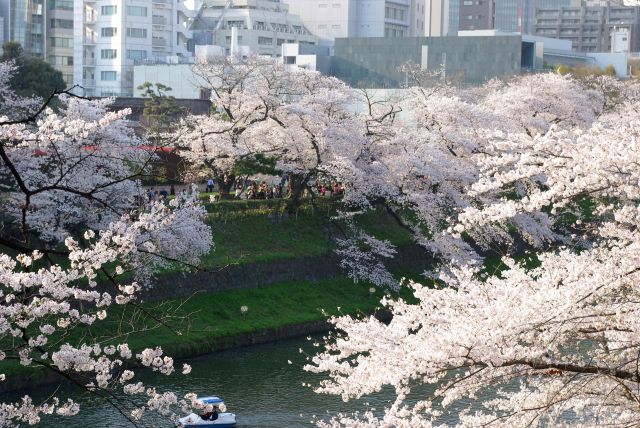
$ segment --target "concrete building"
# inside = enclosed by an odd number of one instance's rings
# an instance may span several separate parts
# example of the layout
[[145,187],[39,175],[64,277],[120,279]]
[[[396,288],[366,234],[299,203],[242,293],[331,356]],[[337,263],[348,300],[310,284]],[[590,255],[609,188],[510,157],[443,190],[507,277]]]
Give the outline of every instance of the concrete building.
[[525,72],[544,71],[546,65],[560,65],[593,67],[597,65],[602,68],[613,65],[619,78],[626,77],[627,53],[579,53],[573,51],[571,41],[545,38],[515,33],[506,33],[495,30],[461,31],[457,37],[409,38],[401,40],[386,38],[365,38],[337,39],[331,74],[356,87],[381,88],[398,88],[404,86],[407,77],[400,70],[400,66],[408,62],[420,65],[422,69],[433,70],[444,68],[447,78],[453,78],[461,84],[473,85],[481,84],[492,78],[515,75]]
[[574,50],[581,52],[611,52],[613,47],[611,42],[616,40],[612,35],[616,32],[626,31],[630,51],[640,51],[640,6],[627,6],[604,1],[576,7],[569,7],[541,8],[536,10],[535,21],[532,33],[540,36],[564,39],[572,41]]
[[282,59],[287,69],[292,70],[301,69],[315,71],[325,74],[330,74],[332,57],[330,55],[330,50],[329,46],[301,44],[283,44],[282,49]]
[[619,29],[614,29],[611,34],[611,52],[631,52],[631,47],[630,43],[631,41],[631,35],[629,29],[625,28],[621,28]]
[[495,36],[461,37],[418,37],[402,39],[384,38],[356,38],[336,40],[332,74],[349,84],[356,87],[383,88],[397,88],[405,85],[407,76],[400,71],[400,66],[408,62],[420,65],[424,69],[436,70],[444,67],[447,76],[459,78],[464,84],[480,84],[491,78],[517,74],[521,71],[522,44],[521,35],[501,35]]
[[420,36],[425,33],[425,21],[426,15],[425,0],[283,0],[289,7],[291,12],[299,16],[313,34],[319,37],[321,44],[332,46],[335,38],[356,37],[401,37]]
[[232,42],[232,28],[236,28],[238,32],[238,43],[249,48],[251,52],[267,56],[280,57],[283,43],[317,44],[318,40],[296,14],[290,13],[288,5],[276,0],[205,0],[200,6],[190,27],[193,32],[194,43],[200,45],[215,45],[222,46],[229,50]]
[[178,63],[181,58],[189,57],[193,49],[189,42],[191,35],[188,29],[190,11],[183,0],[110,0],[106,1],[86,0],[81,1],[75,0],[73,9],[74,29],[73,45],[74,53],[73,57],[74,83],[82,86],[84,96],[132,96],[134,87],[133,76],[133,64],[145,61],[159,61],[166,62],[169,57]]

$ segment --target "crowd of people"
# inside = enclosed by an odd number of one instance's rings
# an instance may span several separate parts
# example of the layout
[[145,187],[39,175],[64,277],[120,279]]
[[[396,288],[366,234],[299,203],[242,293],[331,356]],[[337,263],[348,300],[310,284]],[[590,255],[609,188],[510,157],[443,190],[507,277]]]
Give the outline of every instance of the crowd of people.
[[165,188],[157,189],[152,188],[148,189],[146,195],[149,202],[153,202],[161,200],[165,200],[170,195],[175,197],[176,191],[174,185],[170,185],[169,190]]
[[[234,184],[232,194],[228,197],[236,199],[268,199],[287,198],[291,196],[292,192],[292,183],[286,175],[281,178],[280,182],[274,181],[270,182],[257,180],[257,181],[237,179]],[[320,196],[341,196],[344,192],[344,186],[340,182],[332,181],[316,180],[314,185],[315,193]],[[210,193],[214,191],[213,179],[209,178],[206,183],[206,192]],[[302,197],[310,196],[306,188]]]
[[[287,198],[291,196],[292,192],[292,183],[286,175],[278,181],[268,182],[264,180],[248,180],[236,179],[232,193],[222,198],[237,199],[270,199]],[[317,179],[312,187],[315,195],[325,197],[338,197],[343,195],[345,189],[342,183],[335,181]],[[152,202],[164,200],[171,196],[175,196],[176,192],[176,187],[172,184],[168,189],[164,188],[149,188],[146,193],[148,202]],[[205,183],[205,193],[212,193],[216,190],[215,181],[210,177]],[[301,197],[307,197],[311,196],[308,189],[305,189]],[[216,195],[215,200],[220,199],[219,195]]]

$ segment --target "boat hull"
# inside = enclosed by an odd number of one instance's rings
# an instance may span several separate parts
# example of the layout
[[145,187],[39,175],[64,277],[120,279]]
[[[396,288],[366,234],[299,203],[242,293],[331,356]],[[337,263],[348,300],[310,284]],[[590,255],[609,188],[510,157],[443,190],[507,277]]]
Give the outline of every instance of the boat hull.
[[179,426],[183,428],[200,428],[204,427],[219,428],[229,428],[237,426],[235,414],[231,413],[220,413],[217,419],[213,421],[204,420],[197,415],[192,413],[192,414],[179,420]]
[[209,426],[219,428],[227,428],[236,427],[237,423],[233,422],[235,423],[212,424],[208,424],[190,425],[184,425],[183,428],[199,428],[205,426]]

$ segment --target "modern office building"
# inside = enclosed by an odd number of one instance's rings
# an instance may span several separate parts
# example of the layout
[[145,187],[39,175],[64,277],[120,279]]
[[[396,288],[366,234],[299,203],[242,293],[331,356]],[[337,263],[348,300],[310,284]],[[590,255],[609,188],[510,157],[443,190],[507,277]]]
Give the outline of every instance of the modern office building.
[[540,8],[536,10],[535,21],[533,29],[533,34],[541,36],[563,39],[572,41],[574,50],[581,52],[610,52],[614,46],[612,46],[613,35],[625,30],[629,48],[632,52],[640,50],[640,6],[627,6],[603,1],[576,7],[568,7]]
[[495,29],[495,12],[496,5],[495,0],[462,0],[459,5],[459,18],[458,31],[463,31],[484,30]]
[[581,0],[449,0],[449,35],[455,35],[457,31],[493,29],[504,32],[518,32],[524,34],[531,34],[535,15],[537,9],[544,9],[575,6],[581,6]]
[[496,30],[506,32],[510,32],[529,33],[529,20],[530,4],[535,0],[462,0],[459,5],[459,18],[458,31],[481,30]]
[[82,86],[84,96],[131,96],[133,92],[133,66],[137,63],[147,61],[178,61],[182,58],[190,56],[194,48],[190,42],[191,35],[188,29],[192,12],[182,0],[111,0],[103,1],[89,0],[73,1],[74,36],[72,40],[74,52],[74,83]]
[[2,14],[3,28],[2,35],[4,41],[14,41],[20,44],[26,53],[35,55],[42,56],[44,51],[44,39],[45,35],[44,24],[44,19],[45,5],[44,0],[3,0],[0,5],[0,13]]
[[71,86],[73,79],[73,0],[5,0],[0,3],[1,27],[2,42],[11,41],[19,43],[22,47],[25,54],[36,56],[48,61],[56,68],[61,71],[66,82]]
[[194,43],[200,45],[213,45],[222,46],[229,50],[232,42],[232,28],[236,28],[238,32],[238,45],[247,46],[250,52],[262,55],[277,57],[281,55],[281,46],[285,43],[302,43],[315,44],[319,41],[296,14],[289,12],[289,6],[279,0],[205,0],[198,9],[190,29],[193,31]]
[[336,38],[355,37],[407,37],[424,35],[426,13],[425,0],[282,0],[293,14],[299,15],[304,23],[313,34],[319,37],[321,44],[332,46]]

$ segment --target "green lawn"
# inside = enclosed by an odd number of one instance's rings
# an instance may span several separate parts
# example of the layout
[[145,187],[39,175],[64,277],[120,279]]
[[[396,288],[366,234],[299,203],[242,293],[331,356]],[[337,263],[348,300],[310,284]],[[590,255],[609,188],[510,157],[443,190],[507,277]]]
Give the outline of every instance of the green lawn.
[[[336,211],[339,202],[322,197],[313,205],[306,203],[293,215],[283,216],[286,200],[277,200],[224,201],[206,205],[209,213],[208,223],[211,225],[215,247],[202,261],[203,267],[214,267],[237,263],[249,263],[300,257],[318,256],[329,253],[333,248],[330,235],[330,230],[337,231],[330,223],[330,218]],[[367,232],[380,239],[386,239],[396,245],[406,245],[411,243],[411,235],[381,208],[372,212],[356,216],[356,223]]]

